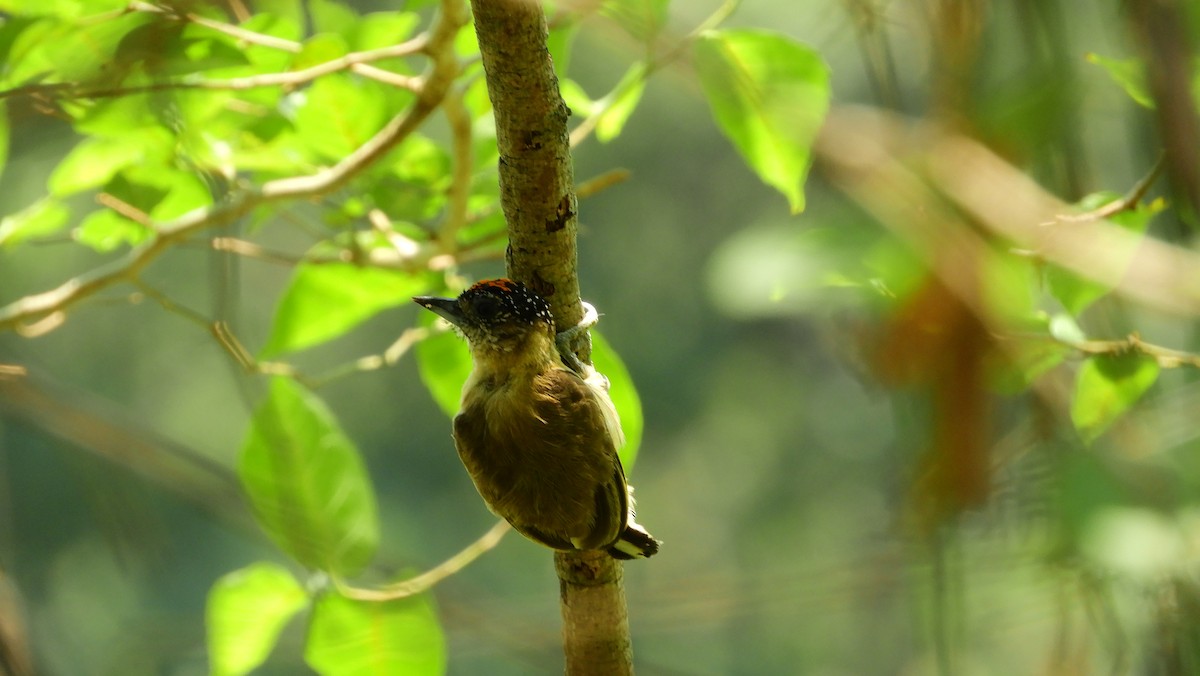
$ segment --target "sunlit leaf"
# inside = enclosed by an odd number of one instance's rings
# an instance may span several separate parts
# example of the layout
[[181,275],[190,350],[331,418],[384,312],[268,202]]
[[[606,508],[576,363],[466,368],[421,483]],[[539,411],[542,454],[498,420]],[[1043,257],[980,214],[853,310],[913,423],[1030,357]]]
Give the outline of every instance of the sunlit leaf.
[[122,138],[91,138],[81,141],[57,166],[48,180],[48,188],[52,195],[63,196],[98,187],[108,182],[117,172],[128,166],[163,160],[169,153],[173,142],[169,134],[161,128],[150,128],[130,132]]
[[618,411],[626,443],[620,451],[620,455],[624,469],[628,472],[633,468],[639,450],[643,432],[643,417],[640,399],[631,377],[623,362],[607,341],[597,331],[592,331],[592,358],[594,367],[609,380],[609,394]]
[[0,12],[16,14],[49,15],[67,19],[72,19],[91,16],[125,8],[128,4],[123,0],[0,0]]
[[1090,52],[1086,57],[1088,61],[1103,68],[1114,82],[1122,88],[1135,102],[1144,107],[1154,109],[1155,103],[1146,86],[1144,64],[1139,58],[1121,60],[1109,58]]
[[0,219],[0,246],[9,247],[33,238],[51,235],[61,230],[67,223],[70,213],[69,209],[60,202],[47,197],[39,200],[18,212],[7,215]]
[[347,36],[352,32],[359,18],[357,14],[345,3],[334,0],[308,0],[307,7],[315,33],[336,33]]
[[586,117],[591,116],[597,104],[589,96],[579,83],[572,78],[560,78],[560,92],[565,103],[575,116]]
[[92,213],[83,220],[75,230],[73,234],[75,240],[99,252],[108,252],[125,245],[135,246],[147,240],[153,233],[145,226],[108,209],[101,209]]
[[316,395],[287,378],[272,379],[268,397],[253,414],[238,466],[238,473],[261,527],[281,549],[307,568],[345,574],[354,574],[373,557],[380,536],[374,494],[358,450],[340,428],[333,414]]
[[267,357],[304,349],[333,339],[344,334],[381,311],[408,302],[427,288],[428,280],[423,276],[394,270],[361,266],[350,263],[304,263],[297,266],[276,310],[270,335],[261,353]]
[[1084,361],[1078,372],[1071,410],[1071,417],[1073,424],[1086,441],[1092,441],[1105,431],[1115,420],[1141,398],[1156,381],[1159,371],[1159,365],[1154,359],[1136,354],[1100,355],[1091,357]]
[[581,25],[579,21],[570,20],[567,16],[563,16],[563,21],[556,18],[552,21],[547,40],[547,47],[552,59],[557,75],[561,81],[569,71],[570,61],[575,39],[579,32]]
[[600,104],[604,109],[596,128],[596,136],[599,141],[606,142],[618,136],[626,122],[635,109],[640,100],[646,84],[646,65],[642,61],[633,65],[614,89]]
[[[465,340],[453,331],[447,331],[429,336],[416,346],[416,354],[419,373],[422,381],[439,407],[449,416],[453,417],[459,410],[462,388],[472,368],[470,354]],[[432,326],[436,323],[445,323],[431,312],[422,311],[419,321],[423,326]]]
[[4,101],[0,101],[0,176],[1,178],[8,161],[10,128],[7,107]]
[[446,670],[446,652],[445,637],[426,596],[422,595],[384,603],[351,600],[334,594],[327,594],[316,600],[304,653],[308,665],[324,676],[374,676],[383,674],[413,676],[441,676]]
[[[129,12],[100,21],[83,21],[60,24],[56,31],[44,43],[41,49],[41,57],[53,70],[52,81],[83,81],[99,76],[102,67],[106,69],[105,76],[120,75],[120,69],[129,68],[133,64],[113,60],[121,43],[135,29],[155,21],[148,13]],[[107,84],[116,84],[111,79]]]
[[782,35],[763,31],[707,31],[694,44],[695,64],[706,96],[718,125],[749,165],[763,181],[786,195],[793,214],[804,209],[803,185],[810,162],[811,145],[828,109],[830,95],[828,69],[816,51]]
[[206,611],[208,653],[213,676],[239,676],[249,672],[261,664],[270,653],[282,629],[293,616],[307,605],[308,598],[304,589],[291,573],[277,564],[259,562],[225,575],[215,583],[209,592]]
[[[354,28],[350,46],[356,51],[365,51],[393,46],[407,40],[420,23],[420,16],[414,12],[393,11],[371,13],[362,17]],[[461,31],[467,33],[473,31]]]
[[299,97],[301,102],[295,113],[296,130],[308,146],[331,160],[340,160],[367,140],[383,126],[387,116],[386,99],[378,83],[367,79],[351,77],[339,73],[320,78]]
[[349,50],[348,46],[344,37],[336,33],[319,33],[304,41],[301,51],[297,53],[290,67],[294,71],[306,69],[344,56]]

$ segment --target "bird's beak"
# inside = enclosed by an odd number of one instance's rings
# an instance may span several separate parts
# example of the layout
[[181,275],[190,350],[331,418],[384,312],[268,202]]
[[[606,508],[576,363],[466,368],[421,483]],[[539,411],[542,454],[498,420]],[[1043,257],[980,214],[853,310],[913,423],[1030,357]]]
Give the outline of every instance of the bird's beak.
[[413,297],[413,301],[425,308],[432,311],[456,326],[461,326],[464,319],[463,313],[461,311],[457,299],[427,296]]

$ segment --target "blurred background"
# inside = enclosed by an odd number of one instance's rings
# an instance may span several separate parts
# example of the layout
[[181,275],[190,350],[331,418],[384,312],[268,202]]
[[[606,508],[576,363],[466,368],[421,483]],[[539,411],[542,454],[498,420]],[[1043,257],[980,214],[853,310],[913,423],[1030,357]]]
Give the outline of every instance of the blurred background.
[[[936,264],[835,175],[845,161],[835,148],[816,158],[803,214],[790,217],[785,199],[760,183],[717,130],[687,59],[656,73],[623,133],[609,144],[589,140],[575,151],[577,182],[622,167],[631,179],[580,202],[579,270],[584,297],[604,313],[600,329],[626,362],[645,408],[645,437],[633,475],[642,522],[664,543],[660,556],[625,566],[636,662],[644,674],[988,674],[1187,673],[1200,601],[1192,576],[1200,531],[1200,465],[1194,461],[1195,377],[1184,369],[1166,371],[1115,440],[1084,445],[1063,412],[1027,383],[1009,390],[983,382],[966,398],[988,411],[963,443],[984,453],[961,463],[972,474],[958,493],[922,482],[949,413],[936,385],[880,367],[881,354],[922,367],[954,356],[942,342],[922,357],[897,320]],[[254,526],[232,470],[260,382],[244,374],[207,332],[157,303],[120,288],[75,308],[64,326],[36,338],[0,333],[0,363],[21,365],[28,377],[0,379],[0,615],[22,609],[35,658],[45,674],[205,674],[204,602],[219,576],[257,560],[285,560]],[[1113,1],[1019,0],[1009,3],[863,0],[785,3],[745,0],[726,25],[777,30],[814,46],[828,62],[834,94],[831,124],[857,103],[933,122],[980,141],[1067,203],[1099,190],[1122,195],[1152,170],[1162,151],[1157,112],[1137,105],[1092,54],[1115,60],[1144,58],[1137,8]],[[320,392],[364,455],[380,504],[384,535],[376,575],[428,569],[473,541],[493,524],[453,451],[448,425],[407,356],[394,367],[337,379]],[[435,588],[436,608],[448,636],[451,674],[538,674],[561,670],[557,588],[549,553],[511,534],[499,547]],[[231,277],[223,255],[198,247],[177,249],[148,270],[145,277],[187,308],[237,307],[240,339],[254,350],[264,341],[290,269],[249,260]],[[23,207],[74,142],[67,127],[47,117],[25,117],[14,130],[10,163],[0,182],[0,215]],[[98,261],[79,247],[50,242],[0,252],[0,303],[48,289]],[[1137,330],[1150,342],[1195,351],[1195,322],[1113,296],[1076,318],[1087,336],[1117,339]],[[589,92],[606,91],[638,56],[639,45],[599,15],[584,22],[569,72]],[[418,318],[415,305],[385,312],[348,336],[296,357],[314,371],[382,350]],[[295,621],[260,674],[309,673],[300,656],[304,625]],[[1182,196],[1149,225],[1154,236],[1188,245],[1194,225]],[[674,3],[667,35],[683,36],[712,12],[717,3]],[[1068,355],[1045,377],[1068,390],[1082,355]],[[262,241],[284,250],[300,241],[292,229],[267,227]],[[472,279],[500,275],[504,262],[491,259],[462,269]],[[310,205],[298,204],[279,217],[295,223],[314,218]],[[1167,194],[1169,179],[1159,179],[1145,199]],[[1013,292],[1037,296],[1036,282]]]

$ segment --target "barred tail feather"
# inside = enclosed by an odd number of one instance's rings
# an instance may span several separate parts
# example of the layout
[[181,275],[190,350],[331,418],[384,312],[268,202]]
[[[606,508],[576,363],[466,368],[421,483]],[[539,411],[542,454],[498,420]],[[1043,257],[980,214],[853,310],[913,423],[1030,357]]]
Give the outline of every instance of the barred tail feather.
[[639,558],[647,558],[657,553],[661,543],[656,539],[645,529],[630,518],[627,526],[617,541],[606,550],[614,559],[627,560]]

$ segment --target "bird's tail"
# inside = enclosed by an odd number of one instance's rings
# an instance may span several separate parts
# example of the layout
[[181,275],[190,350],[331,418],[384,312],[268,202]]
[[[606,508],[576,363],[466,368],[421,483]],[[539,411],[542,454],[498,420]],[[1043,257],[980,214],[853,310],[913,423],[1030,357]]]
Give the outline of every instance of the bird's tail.
[[660,544],[645,528],[635,522],[631,514],[626,527],[616,542],[607,548],[607,552],[614,558],[624,560],[650,557],[658,552]]

